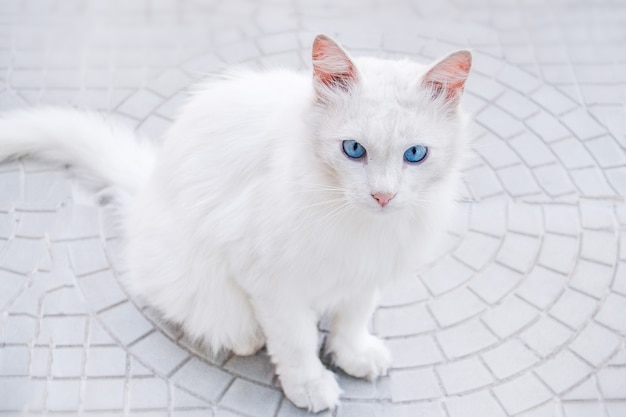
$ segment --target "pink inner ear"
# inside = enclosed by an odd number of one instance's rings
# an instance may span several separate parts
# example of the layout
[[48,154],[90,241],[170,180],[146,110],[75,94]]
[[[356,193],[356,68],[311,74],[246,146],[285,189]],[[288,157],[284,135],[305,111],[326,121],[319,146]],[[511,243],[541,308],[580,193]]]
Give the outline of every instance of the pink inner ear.
[[312,52],[314,75],[319,81],[328,86],[335,86],[343,88],[347,88],[350,82],[356,80],[356,68],[345,52],[331,39],[323,35],[319,35],[314,42]]
[[432,89],[434,98],[446,92],[446,101],[455,100],[462,94],[467,77],[471,68],[471,53],[468,51],[458,51],[445,58],[434,66],[424,77],[423,83],[428,88]]

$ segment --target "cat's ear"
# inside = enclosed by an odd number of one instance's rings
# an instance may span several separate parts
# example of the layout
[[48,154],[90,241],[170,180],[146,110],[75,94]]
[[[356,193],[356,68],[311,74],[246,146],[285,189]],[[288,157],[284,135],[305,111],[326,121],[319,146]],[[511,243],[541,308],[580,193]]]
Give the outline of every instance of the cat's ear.
[[434,99],[442,98],[446,103],[455,106],[460,99],[464,90],[465,83],[471,69],[472,57],[471,52],[467,50],[459,50],[445,57],[436,63],[424,76],[422,80],[422,86],[429,90]]
[[324,35],[318,35],[313,42],[312,53],[312,58],[314,82],[315,87],[318,94],[324,94],[329,89],[333,91],[347,91],[358,81],[358,74],[355,65],[344,50],[332,39]]

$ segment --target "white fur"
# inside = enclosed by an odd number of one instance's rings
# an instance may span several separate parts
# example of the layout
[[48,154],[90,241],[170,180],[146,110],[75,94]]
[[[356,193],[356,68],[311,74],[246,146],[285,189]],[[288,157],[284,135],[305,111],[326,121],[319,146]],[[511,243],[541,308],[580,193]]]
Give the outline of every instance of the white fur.
[[[266,343],[285,392],[296,405],[317,411],[337,405],[340,390],[332,374],[322,366],[317,354],[317,321],[324,312],[332,316],[332,329],[326,347],[339,367],[356,376],[374,378],[386,373],[391,359],[383,343],[366,330],[379,290],[398,277],[411,277],[434,245],[436,235],[443,228],[455,196],[460,162],[467,149],[461,114],[434,97],[421,79],[429,68],[406,61],[394,62],[370,58],[354,59],[359,78],[349,92],[333,91],[330,100],[317,100],[311,75],[278,69],[261,73],[243,72],[202,85],[171,128],[151,170],[152,152],[122,136],[115,136],[94,117],[58,110],[11,114],[0,122],[0,157],[31,152],[84,166],[102,181],[136,191],[124,217],[128,245],[129,291],[160,310],[167,319],[182,324],[187,334],[215,349],[230,349],[240,354],[251,354]],[[341,142],[346,139],[358,140],[367,150],[366,160],[352,161],[342,153]],[[417,144],[429,146],[429,158],[418,166],[403,162],[403,151]],[[384,209],[370,196],[378,191],[397,194]]]

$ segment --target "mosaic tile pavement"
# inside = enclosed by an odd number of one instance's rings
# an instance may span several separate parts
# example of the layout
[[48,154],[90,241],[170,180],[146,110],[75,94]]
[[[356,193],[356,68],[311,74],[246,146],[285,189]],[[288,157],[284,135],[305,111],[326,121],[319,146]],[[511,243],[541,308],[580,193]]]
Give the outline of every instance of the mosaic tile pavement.
[[[424,63],[462,46],[473,49],[475,65],[463,104],[472,113],[476,155],[466,169],[466,189],[457,220],[438,259],[412,280],[386,294],[372,324],[394,353],[391,375],[371,384],[337,373],[344,392],[341,408],[323,416],[466,417],[625,417],[626,411],[626,3],[618,1],[460,0],[453,1],[157,0],[3,0],[0,4],[0,110],[44,104],[69,105],[102,110],[156,139],[169,126],[190,85],[204,74],[230,65],[307,67],[313,35],[321,32],[336,36],[354,55],[407,56]],[[279,417],[308,415],[292,406],[282,395],[267,356],[210,355],[189,342],[179,330],[162,322],[157,313],[129,298],[120,284],[120,239],[113,230],[109,207],[83,188],[64,168],[27,159],[0,166],[0,415]]]

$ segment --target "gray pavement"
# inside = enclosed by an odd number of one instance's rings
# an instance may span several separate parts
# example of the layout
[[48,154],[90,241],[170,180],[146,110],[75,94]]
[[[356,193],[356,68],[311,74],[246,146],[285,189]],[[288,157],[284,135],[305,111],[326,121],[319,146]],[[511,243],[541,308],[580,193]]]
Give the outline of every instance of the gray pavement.
[[[389,376],[370,384],[338,373],[344,396],[336,416],[459,417],[625,417],[626,409],[626,3],[618,1],[459,0],[455,1],[155,0],[1,0],[0,5],[0,110],[44,104],[69,105],[102,110],[156,139],[169,126],[190,85],[204,74],[230,65],[306,67],[313,36],[321,31],[334,36],[356,55],[407,56],[424,63],[462,46],[474,49],[475,68],[467,87],[465,106],[475,117],[472,127],[476,156],[466,169],[466,188],[457,219],[437,262],[422,271],[416,279],[386,294],[372,324],[393,351],[394,363]],[[120,238],[113,232],[109,209],[80,186],[67,170],[50,164],[24,160],[0,165],[0,415],[181,416],[305,416],[283,397],[265,353],[253,357],[213,356],[198,349],[177,329],[162,322],[157,313],[129,298],[119,282]]]

